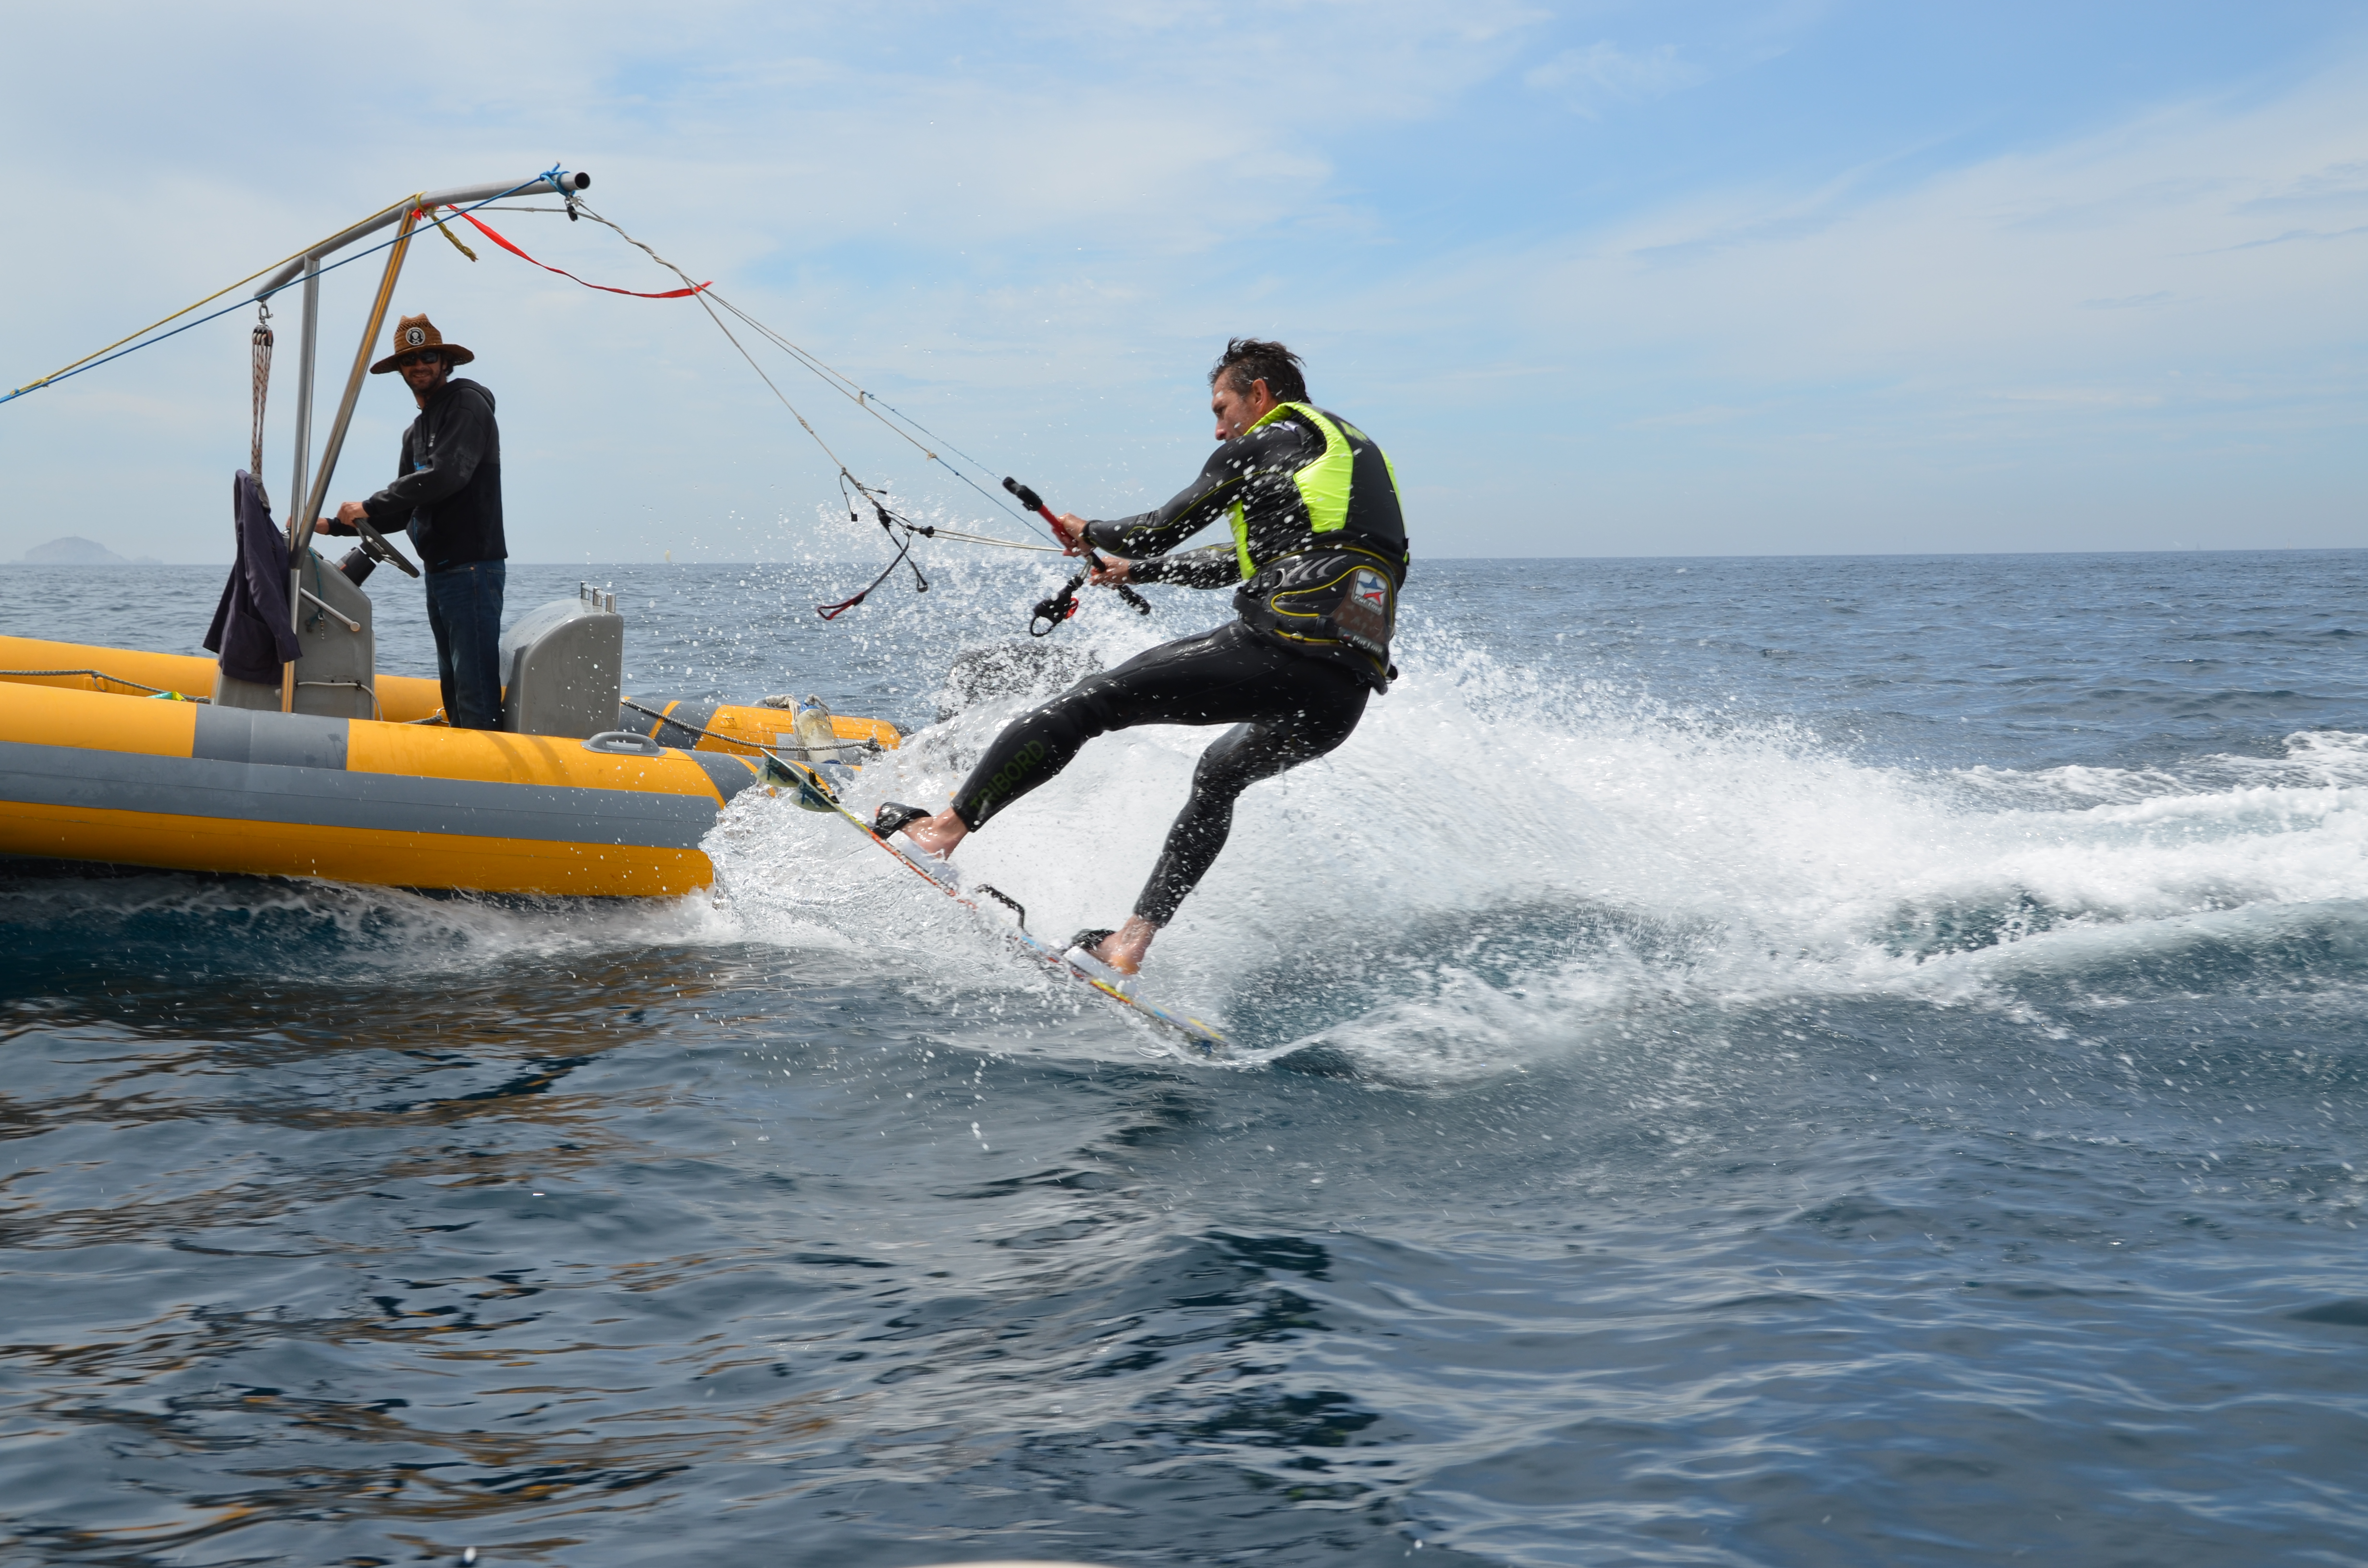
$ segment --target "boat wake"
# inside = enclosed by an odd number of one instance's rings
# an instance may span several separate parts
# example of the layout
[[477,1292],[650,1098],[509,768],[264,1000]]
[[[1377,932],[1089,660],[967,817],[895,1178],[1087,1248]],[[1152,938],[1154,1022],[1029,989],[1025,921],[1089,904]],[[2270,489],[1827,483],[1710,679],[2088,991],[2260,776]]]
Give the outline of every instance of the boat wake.
[[[1627,687],[1553,682],[1441,636],[1405,648],[1406,676],[1340,750],[1246,795],[1226,852],[1155,950],[1148,989],[1221,1022],[1252,1062],[1335,1062],[1380,1078],[1420,1082],[1496,1073],[1580,1044],[1790,1001],[1883,995],[1937,1006],[2040,1011],[2059,1001],[2329,984],[2327,953],[2368,942],[2368,735],[2320,731],[2290,736],[2274,757],[2212,756],[2153,769],[1922,769],[1873,765],[1784,725],[1669,708]],[[851,944],[962,996],[1008,990],[1007,1025],[1031,986],[943,900],[925,899],[843,824],[745,796],[710,846],[742,930],[756,940]],[[1104,737],[959,852],[967,878],[1008,891],[1041,934],[1113,923],[1133,900],[1211,732],[1156,727]],[[866,771],[853,802],[942,801],[999,726],[1075,672],[1047,668],[1047,681],[981,697]],[[1151,641],[1140,628],[1102,625],[1093,652],[1112,663]],[[1059,1030],[1061,1040],[1143,1043],[1115,1017],[1105,1030]]]

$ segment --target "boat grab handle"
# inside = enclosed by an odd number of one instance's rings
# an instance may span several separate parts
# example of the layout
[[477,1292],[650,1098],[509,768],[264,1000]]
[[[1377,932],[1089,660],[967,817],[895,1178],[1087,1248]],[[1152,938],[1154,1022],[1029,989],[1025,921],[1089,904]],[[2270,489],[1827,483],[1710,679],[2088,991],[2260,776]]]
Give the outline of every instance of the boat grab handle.
[[310,601],[321,610],[345,625],[351,631],[358,634],[363,630],[360,622],[344,614],[309,590],[299,586],[299,593],[303,599]]
[[609,731],[595,734],[582,743],[584,749],[599,754],[652,756],[663,755],[666,749],[651,737],[630,731]]

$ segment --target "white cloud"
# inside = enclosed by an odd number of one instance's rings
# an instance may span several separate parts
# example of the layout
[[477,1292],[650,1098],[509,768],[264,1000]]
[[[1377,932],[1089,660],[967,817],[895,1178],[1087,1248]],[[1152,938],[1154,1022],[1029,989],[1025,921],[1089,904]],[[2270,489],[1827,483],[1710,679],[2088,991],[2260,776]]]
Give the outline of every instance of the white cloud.
[[[1916,508],[1926,547],[1958,545],[1979,508],[2061,520],[2048,495],[2073,464],[2129,467],[2193,508],[2272,475],[2272,459],[2203,461],[2207,446],[2239,434],[2328,493],[2327,450],[2306,434],[2360,415],[2361,247],[2368,242],[2368,74],[2356,57],[2293,89],[2174,105],[2075,140],[1941,169],[1930,147],[1875,149],[1855,167],[1591,207],[1552,184],[1462,244],[1363,149],[1394,134],[1460,148],[1520,108],[1557,130],[1520,150],[1541,166],[1582,159],[1618,106],[1669,95],[1781,48],[1776,21],[1744,39],[1622,48],[1520,5],[1086,5],[1026,9],[753,7],[660,15],[618,3],[549,12],[429,2],[404,13],[435,68],[422,75],[368,17],[291,6],[140,10],[134,43],[105,11],[17,19],[0,80],[19,243],[0,250],[0,287],[21,304],[0,340],[0,382],[43,371],[407,189],[542,167],[557,157],[595,173],[594,203],[757,313],[981,454],[1109,505],[1167,490],[1200,448],[1197,372],[1226,331],[1278,331],[1317,356],[1326,381],[1424,484],[1431,549],[1787,547],[1743,515],[1770,505],[1807,519],[1791,547]],[[414,256],[398,305],[467,324],[518,453],[510,511],[529,557],[653,556],[681,530],[736,512],[752,550],[803,528],[831,473],[691,307],[592,296],[495,253],[472,267],[438,244]],[[73,384],[113,400],[48,393],[0,411],[0,558],[105,506],[126,552],[219,553],[221,479],[245,451],[244,322],[229,321]],[[531,251],[595,280],[648,289],[666,280],[638,255],[588,226],[520,217],[503,225]],[[920,485],[907,456],[796,374],[783,383],[858,468]],[[347,449],[356,482],[390,463],[401,400],[373,383]],[[337,274],[329,292],[324,418],[375,262]]]
[[1641,53],[1631,53],[1606,40],[1565,51],[1524,74],[1523,80],[1531,87],[1560,95],[1575,111],[1592,118],[1609,104],[1638,102],[1658,97],[1699,83],[1706,75],[1702,69],[1681,59],[1675,46],[1665,44]]
[[[1534,467],[1516,487],[1465,463],[1467,505],[1517,549],[1764,549],[1771,507],[1873,548],[1897,536],[1901,497],[1911,496],[1923,548],[2025,548],[2147,543],[2151,517],[2178,515],[2190,538],[2226,543],[2358,543],[2368,375],[2355,351],[2368,327],[2368,234],[2271,246],[2280,200],[2308,192],[2334,217],[2368,204],[2353,175],[2368,152],[2368,61],[2353,58],[2286,92],[2190,101],[2093,134],[1872,190],[1842,178],[1816,190],[1746,189],[1691,196],[1514,251],[1489,248],[1344,301],[1338,317],[1411,323],[1395,352],[1420,363],[1452,351],[1521,364],[1521,375],[1478,387],[1436,445],[1398,458],[1433,471],[1484,436],[1567,450],[1568,508],[1540,503]],[[2093,483],[2110,474],[2123,497],[2102,526]],[[1559,397],[1542,392],[1538,362],[1559,367]],[[2258,517],[2266,506],[2280,526],[2265,540]]]

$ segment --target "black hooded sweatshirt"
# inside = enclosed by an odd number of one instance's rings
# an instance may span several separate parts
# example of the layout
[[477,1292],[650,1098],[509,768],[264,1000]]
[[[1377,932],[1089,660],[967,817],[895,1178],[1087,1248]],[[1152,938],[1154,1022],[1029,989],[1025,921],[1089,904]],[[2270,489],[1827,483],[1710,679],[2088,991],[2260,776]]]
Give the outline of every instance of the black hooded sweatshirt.
[[361,503],[374,526],[388,533],[406,527],[425,569],[433,571],[484,561],[506,560],[498,434],[493,392],[473,380],[455,379],[439,389],[404,434],[395,482]]

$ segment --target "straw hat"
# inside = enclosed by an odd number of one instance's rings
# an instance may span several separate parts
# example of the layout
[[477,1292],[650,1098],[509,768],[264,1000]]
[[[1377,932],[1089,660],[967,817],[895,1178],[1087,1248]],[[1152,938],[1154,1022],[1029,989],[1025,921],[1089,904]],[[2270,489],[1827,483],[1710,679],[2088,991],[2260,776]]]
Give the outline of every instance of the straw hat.
[[402,356],[426,349],[439,349],[450,365],[457,366],[472,362],[474,358],[472,351],[457,344],[447,343],[425,313],[402,317],[393,334],[393,354],[370,366],[370,374],[380,374],[395,370]]

